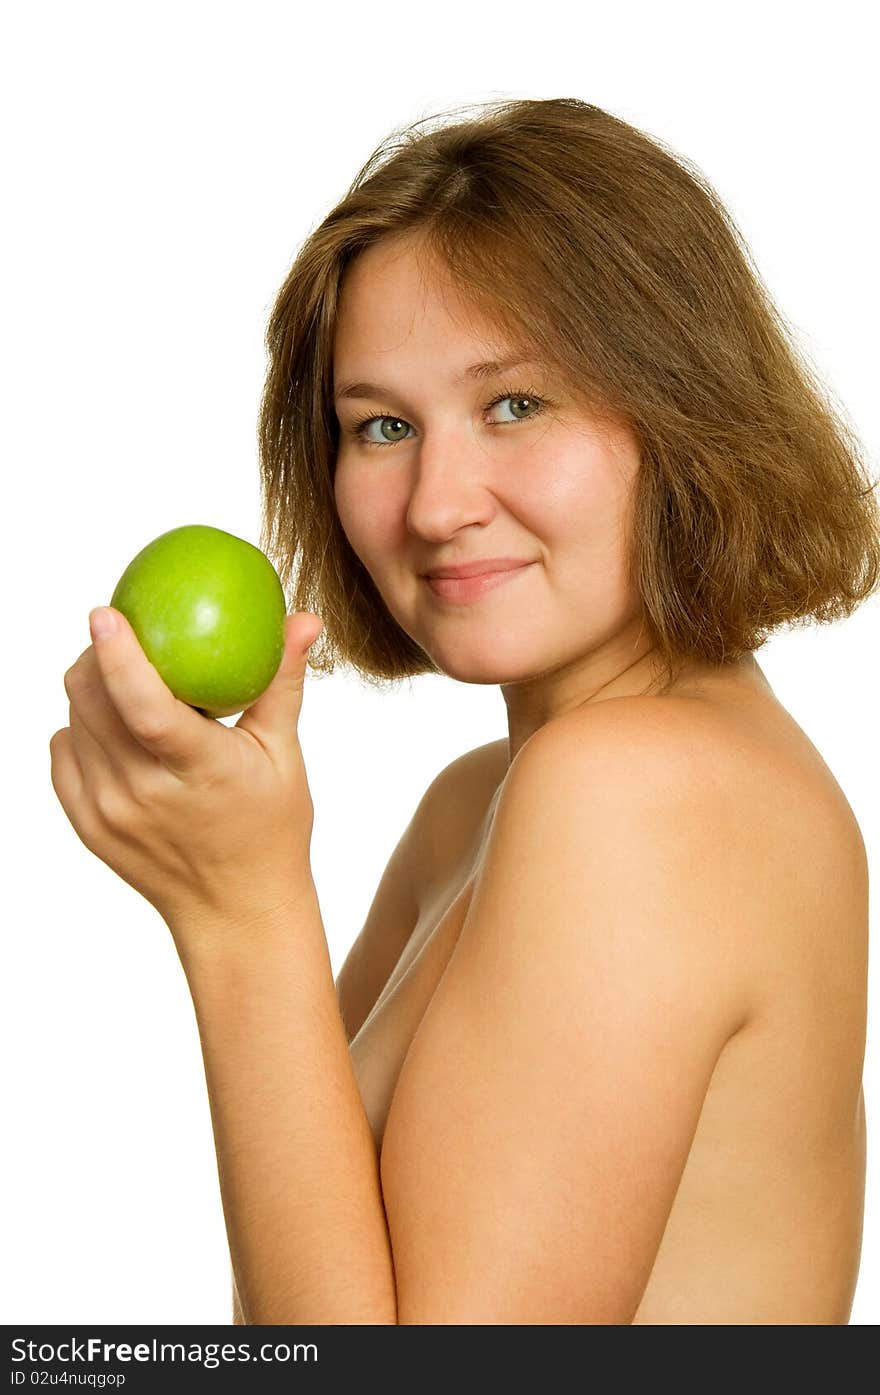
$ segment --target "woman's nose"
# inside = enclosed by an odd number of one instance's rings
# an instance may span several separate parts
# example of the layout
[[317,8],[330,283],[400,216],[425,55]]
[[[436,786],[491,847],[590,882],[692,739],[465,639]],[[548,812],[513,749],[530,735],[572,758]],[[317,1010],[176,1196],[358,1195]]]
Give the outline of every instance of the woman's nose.
[[491,455],[473,433],[466,428],[435,432],[430,440],[423,440],[414,459],[406,521],[412,531],[426,537],[443,539],[467,524],[487,522],[495,509],[491,485]]

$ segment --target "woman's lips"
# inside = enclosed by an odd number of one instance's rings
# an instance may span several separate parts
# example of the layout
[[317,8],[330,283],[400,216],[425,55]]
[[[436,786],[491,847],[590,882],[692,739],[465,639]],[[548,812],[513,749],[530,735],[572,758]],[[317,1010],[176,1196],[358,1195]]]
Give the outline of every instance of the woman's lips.
[[438,598],[455,603],[468,603],[479,598],[487,592],[517,577],[534,564],[530,562],[518,567],[502,571],[492,571],[468,578],[455,578],[425,577],[427,584]]

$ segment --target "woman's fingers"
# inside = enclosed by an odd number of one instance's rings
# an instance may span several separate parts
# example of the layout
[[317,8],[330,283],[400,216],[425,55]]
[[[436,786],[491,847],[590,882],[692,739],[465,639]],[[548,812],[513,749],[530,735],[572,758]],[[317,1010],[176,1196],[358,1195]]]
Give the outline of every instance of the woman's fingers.
[[125,769],[151,767],[159,763],[131,735],[108,696],[93,649],[91,645],[65,675],[64,683],[70,702],[70,727],[73,745],[87,789],[93,787],[95,775],[103,773],[120,777]]
[[[221,725],[204,717],[174,695],[146,655],[126,617],[111,607],[100,608],[113,627],[103,635],[93,628],[99,673],[112,706],[134,740],[153,758],[180,780],[184,780],[202,767],[211,765],[221,747],[217,743],[228,739]],[[100,619],[93,610],[90,617]]]
[[69,706],[69,724],[73,752],[82,775],[84,787],[90,794],[96,782],[115,778],[115,769],[99,740],[94,737],[73,703]]
[[64,727],[55,732],[50,740],[50,778],[57,798],[68,820],[85,846],[91,849],[90,839],[92,831],[86,812],[89,803],[84,799],[84,783],[82,771],[74,748],[71,727]]

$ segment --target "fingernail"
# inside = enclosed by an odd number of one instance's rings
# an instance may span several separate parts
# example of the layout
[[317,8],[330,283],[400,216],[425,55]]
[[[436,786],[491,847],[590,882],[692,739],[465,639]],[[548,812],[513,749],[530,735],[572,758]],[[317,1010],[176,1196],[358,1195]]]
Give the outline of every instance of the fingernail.
[[115,617],[111,609],[106,607],[98,607],[89,612],[89,620],[90,632],[93,640],[103,639],[113,634],[116,626]]

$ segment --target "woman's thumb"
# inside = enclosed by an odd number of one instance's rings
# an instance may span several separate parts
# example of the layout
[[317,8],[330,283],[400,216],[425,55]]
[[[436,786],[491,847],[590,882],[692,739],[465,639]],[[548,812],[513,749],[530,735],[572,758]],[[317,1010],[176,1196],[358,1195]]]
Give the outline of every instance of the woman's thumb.
[[295,743],[297,739],[297,725],[302,703],[304,680],[308,651],[323,629],[323,623],[319,617],[309,612],[297,612],[285,618],[285,645],[280,664],[268,688],[242,715],[236,725],[250,732],[266,747],[276,746],[280,754],[286,745]]

